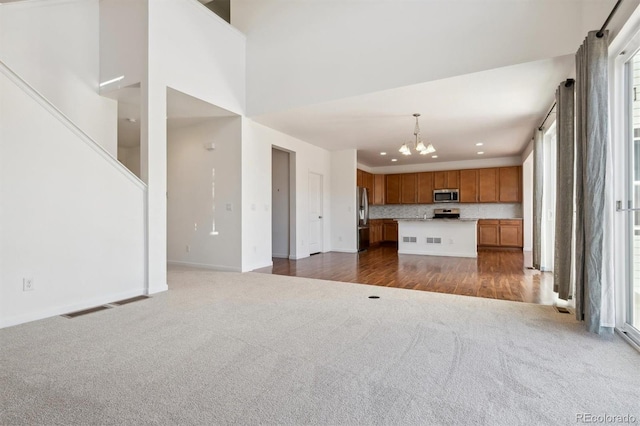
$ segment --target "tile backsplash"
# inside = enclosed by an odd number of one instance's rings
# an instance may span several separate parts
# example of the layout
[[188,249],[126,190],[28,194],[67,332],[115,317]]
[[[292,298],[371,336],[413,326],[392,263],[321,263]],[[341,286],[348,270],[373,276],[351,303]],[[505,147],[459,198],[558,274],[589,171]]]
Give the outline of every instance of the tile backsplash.
[[476,203],[472,204],[456,203],[442,203],[440,204],[434,204],[390,205],[371,205],[369,211],[370,215],[370,219],[395,218],[422,218],[426,212],[428,219],[434,216],[434,209],[442,209],[459,208],[461,218],[498,219],[522,218],[522,203]]

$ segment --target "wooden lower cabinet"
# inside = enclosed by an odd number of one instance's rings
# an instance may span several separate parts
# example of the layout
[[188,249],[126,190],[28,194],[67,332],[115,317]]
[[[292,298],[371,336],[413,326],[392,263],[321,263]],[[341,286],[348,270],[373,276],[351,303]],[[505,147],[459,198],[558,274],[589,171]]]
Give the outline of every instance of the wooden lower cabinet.
[[398,242],[398,223],[394,220],[383,220],[383,241],[388,242]]
[[500,246],[505,247],[516,247],[523,248],[523,227],[522,220],[500,220]]
[[478,221],[478,241],[477,243],[478,247],[490,247],[523,248],[523,227],[521,219],[483,219]]
[[478,240],[477,245],[487,247],[496,247],[500,245],[499,230],[499,220],[478,220]]
[[370,245],[378,244],[383,241],[383,220],[377,219],[372,219],[369,221],[370,231]]

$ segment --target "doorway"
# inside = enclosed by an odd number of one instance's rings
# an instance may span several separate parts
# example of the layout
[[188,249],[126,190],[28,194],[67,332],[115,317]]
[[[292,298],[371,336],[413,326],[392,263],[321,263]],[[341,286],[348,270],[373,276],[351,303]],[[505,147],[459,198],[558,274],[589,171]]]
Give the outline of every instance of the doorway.
[[290,196],[290,153],[276,148],[272,148],[272,257],[279,258],[289,258],[290,254],[290,207],[291,203]]
[[322,242],[323,238],[323,176],[313,172],[309,172],[309,200],[308,204],[309,212],[309,254],[314,254],[322,252],[323,246]]

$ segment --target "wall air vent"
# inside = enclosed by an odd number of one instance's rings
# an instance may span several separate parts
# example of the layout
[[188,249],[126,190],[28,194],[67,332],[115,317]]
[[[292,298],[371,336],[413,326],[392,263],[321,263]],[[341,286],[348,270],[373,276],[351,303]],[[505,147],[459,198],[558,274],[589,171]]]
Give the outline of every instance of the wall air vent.
[[442,243],[442,239],[439,237],[427,237],[426,240],[427,244],[440,244]]
[[408,243],[416,243],[417,241],[417,237],[405,237],[407,236],[403,237],[403,242]]

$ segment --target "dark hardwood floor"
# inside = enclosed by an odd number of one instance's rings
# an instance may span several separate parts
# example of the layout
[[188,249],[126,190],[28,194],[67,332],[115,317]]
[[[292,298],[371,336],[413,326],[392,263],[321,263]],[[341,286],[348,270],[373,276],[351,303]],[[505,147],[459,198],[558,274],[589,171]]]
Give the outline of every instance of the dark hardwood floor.
[[369,284],[383,286],[525,302],[550,305],[554,303],[553,278],[552,273],[543,273],[525,268],[525,254],[517,251],[479,251],[477,259],[412,255],[398,255],[396,246],[383,245],[358,254],[332,252],[314,255],[297,261],[277,258],[273,258],[273,267],[259,269],[254,272],[313,278],[343,282]]

